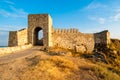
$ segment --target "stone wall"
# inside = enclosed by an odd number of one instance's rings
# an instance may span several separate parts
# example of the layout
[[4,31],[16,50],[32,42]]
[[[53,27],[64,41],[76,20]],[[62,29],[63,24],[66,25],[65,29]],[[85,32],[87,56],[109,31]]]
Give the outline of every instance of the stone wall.
[[28,42],[27,38],[28,40],[27,36],[28,38],[27,33],[27,29],[22,29],[18,31],[10,31],[9,36],[9,42],[8,46],[10,47],[15,46],[19,46],[24,45],[28,43]]
[[84,34],[80,32],[78,32],[78,29],[64,29],[66,30],[63,29],[59,30],[61,29],[56,29],[53,34],[53,40],[54,38],[53,42],[54,41],[53,45],[59,47],[67,49],[75,50],[77,52],[85,53],[89,53],[93,51],[94,47],[94,35],[92,34]]
[[28,17],[28,29],[24,29],[17,31],[11,31],[9,35],[9,46],[17,46],[24,45],[28,43],[34,45],[35,47],[36,43],[38,45],[41,45],[37,43],[39,42],[38,37],[38,32],[41,30],[43,30],[43,45],[46,47],[51,47],[55,46],[68,49],[75,50],[77,52],[85,53],[89,53],[93,51],[96,47],[100,45],[104,45],[107,46],[110,42],[110,33],[106,30],[98,33],[92,34],[87,34],[79,32],[79,30],[77,29],[56,29],[54,30],[52,23],[52,19],[49,14],[30,14]]
[[51,16],[49,16],[48,21],[48,26],[49,24],[48,30],[48,34],[49,32],[48,37],[48,44],[49,46],[53,46],[53,41],[52,37],[53,29],[54,29],[52,25],[52,20]]
[[9,34],[9,41],[8,45],[9,47],[13,46],[17,46],[18,44],[18,37],[17,39],[18,35],[17,37],[17,31],[10,31]]
[[52,46],[52,36],[51,38],[52,33],[51,35],[52,31],[51,33],[52,27],[52,19],[49,14],[30,14],[28,17],[28,42],[32,44],[33,45],[35,45],[36,41],[36,35],[39,34],[34,31],[37,29],[39,29],[37,31],[41,30],[42,28],[43,32],[43,42],[44,46]]
[[61,33],[78,33],[79,31],[80,30],[74,28],[72,29],[57,29],[53,32],[58,34]]
[[12,47],[0,48],[0,56],[2,56],[8,54],[17,52],[23,50],[31,48],[32,46],[30,43],[29,45],[25,45],[21,46]]
[[96,47],[102,45],[103,45],[107,46],[110,42],[110,32],[109,34],[108,30],[107,30],[97,33],[94,34],[95,44]]
[[53,41],[54,41],[53,45],[59,47],[67,49],[75,50],[77,52],[86,53],[90,53],[95,49],[96,45],[100,44],[103,45],[107,46],[110,42],[110,33],[107,31],[103,31],[98,33],[92,34],[87,34],[79,32],[78,29],[56,29],[53,34]]
[[27,29],[21,29],[23,30],[19,30],[17,34],[18,36],[18,46],[27,44],[28,42]]

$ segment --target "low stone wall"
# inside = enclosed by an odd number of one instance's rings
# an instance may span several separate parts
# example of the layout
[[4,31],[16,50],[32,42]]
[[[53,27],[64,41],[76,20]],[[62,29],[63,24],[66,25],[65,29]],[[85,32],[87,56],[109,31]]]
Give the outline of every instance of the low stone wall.
[[20,51],[31,48],[32,46],[30,43],[29,45],[25,45],[21,46],[12,47],[0,48],[0,56],[2,56],[8,54],[14,53]]

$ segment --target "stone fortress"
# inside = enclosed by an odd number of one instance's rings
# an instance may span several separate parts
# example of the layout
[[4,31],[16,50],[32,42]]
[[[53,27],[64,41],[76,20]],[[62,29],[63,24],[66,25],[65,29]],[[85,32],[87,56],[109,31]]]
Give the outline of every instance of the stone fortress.
[[[31,44],[34,46],[38,45],[46,47],[59,47],[67,49],[75,50],[77,52],[85,53],[89,53],[93,51],[96,47],[96,46],[103,45],[107,46],[110,42],[110,33],[106,30],[98,33],[88,34],[79,32],[79,30],[77,29],[54,29],[53,25],[52,24],[52,19],[49,14],[30,14],[28,17],[28,28],[26,29],[22,29],[18,31],[10,31],[9,36],[9,45],[8,45],[9,47],[16,46],[20,46],[24,45]],[[40,41],[38,38],[38,34],[40,30],[43,30],[43,37]]]

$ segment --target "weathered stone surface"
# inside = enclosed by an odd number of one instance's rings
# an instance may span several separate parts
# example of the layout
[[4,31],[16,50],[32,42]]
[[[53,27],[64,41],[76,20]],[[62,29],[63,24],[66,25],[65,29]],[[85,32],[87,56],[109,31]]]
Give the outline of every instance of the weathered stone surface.
[[85,53],[87,51],[85,46],[81,46],[83,45],[79,46],[76,46],[76,52]]
[[89,34],[75,33],[63,33],[65,34],[57,33],[53,33],[54,46],[56,46],[68,49],[76,50],[76,52],[83,52],[81,53],[86,52],[88,52],[86,53],[92,52],[94,48],[94,43],[95,45],[94,40],[94,35],[93,34]]
[[18,44],[18,37],[17,39],[18,35],[17,37],[17,31],[10,31],[9,34],[9,42],[8,46],[11,46],[9,47],[13,46],[17,46]]
[[32,45],[30,43],[29,45],[25,45],[21,46],[12,47],[0,48],[0,56],[3,55],[7,54],[14,53],[18,51],[24,50],[32,47]]
[[21,29],[23,30],[15,31],[10,31],[9,38],[9,42],[8,46],[10,47],[13,46],[17,46],[24,45],[28,43],[28,41],[27,36],[28,38],[27,33],[27,29]]
[[22,29],[24,30],[18,31],[17,35],[18,33],[18,46],[24,45],[28,43],[28,38],[27,40],[28,36],[27,33],[27,29]]
[[53,29],[52,25],[52,21],[51,17],[47,14],[30,14],[28,17],[28,42],[32,44],[33,45],[35,45],[37,41],[36,40],[38,36],[37,33],[38,35],[39,30],[43,30],[43,42],[44,46],[52,46],[52,27]]
[[110,34],[107,30],[105,31],[99,32],[101,33],[89,34],[85,34],[78,31],[78,29],[56,29],[54,30],[52,23],[52,18],[47,14],[30,14],[28,17],[28,29],[23,30],[19,31],[14,31],[10,32],[9,41],[9,46],[15,46],[29,44],[29,43],[33,45],[36,45],[38,41],[38,32],[41,30],[43,30],[43,45],[46,47],[50,47],[54,46],[63,48],[67,49],[71,49],[77,51],[75,52],[87,53],[91,53],[95,48],[96,47],[100,45],[105,45],[107,46],[110,42]]

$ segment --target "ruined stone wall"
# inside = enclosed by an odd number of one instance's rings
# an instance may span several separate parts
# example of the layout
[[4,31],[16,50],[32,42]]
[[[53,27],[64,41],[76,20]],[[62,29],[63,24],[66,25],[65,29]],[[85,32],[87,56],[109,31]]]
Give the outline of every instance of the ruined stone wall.
[[54,41],[53,45],[59,47],[67,49],[75,50],[77,52],[85,53],[89,53],[93,51],[94,47],[94,34],[84,34],[79,32],[78,29],[56,29],[53,34],[53,41]]
[[23,50],[31,48],[32,46],[30,43],[29,45],[25,45],[12,47],[8,47],[0,48],[0,56],[2,56],[13,53]]
[[27,29],[21,29],[23,30],[15,31],[10,31],[9,34],[9,42],[8,46],[10,47],[15,46],[19,46],[24,45],[28,43],[28,42],[27,38],[28,40],[27,36],[28,38],[27,33]]
[[102,45],[107,46],[110,42],[110,33],[106,30],[107,31],[98,32],[100,33],[91,34],[87,34],[79,32],[78,29],[56,29],[53,34],[53,41],[54,41],[53,45],[59,47],[69,49],[76,50],[76,52],[87,53],[89,53],[93,51],[97,46]]
[[27,44],[28,42],[27,29],[24,29],[20,30],[17,32],[18,38],[18,46]]
[[110,32],[109,34],[108,30],[107,30],[97,33],[94,34],[95,44],[96,47],[102,45],[103,45],[107,46],[110,42]]
[[13,46],[17,46],[18,44],[17,31],[10,31],[9,34],[9,41],[8,45],[9,47]]
[[46,47],[50,47],[55,46],[68,49],[75,50],[77,52],[85,53],[89,53],[93,51],[94,50],[96,46],[103,45],[107,46],[110,42],[110,33],[106,30],[107,31],[98,32],[100,33],[90,34],[85,34],[78,31],[78,29],[58,29],[54,30],[52,23],[52,19],[49,14],[30,14],[28,17],[28,30],[26,29],[21,30],[17,31],[11,31],[9,35],[9,46],[17,46],[24,45],[28,43],[33,45],[35,46],[37,42],[38,38],[38,32],[41,30],[43,30],[43,45]]
[[52,37],[53,29],[52,23],[52,19],[49,15],[48,20],[48,26],[49,24],[48,30],[48,34],[49,32],[48,37],[48,44],[49,46],[53,46],[53,41]]

